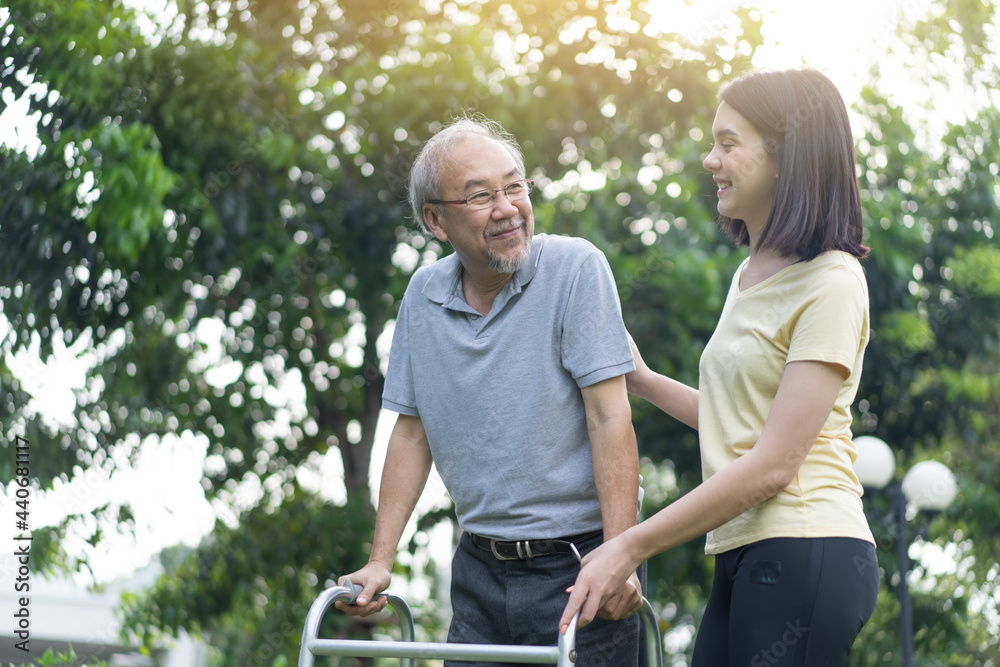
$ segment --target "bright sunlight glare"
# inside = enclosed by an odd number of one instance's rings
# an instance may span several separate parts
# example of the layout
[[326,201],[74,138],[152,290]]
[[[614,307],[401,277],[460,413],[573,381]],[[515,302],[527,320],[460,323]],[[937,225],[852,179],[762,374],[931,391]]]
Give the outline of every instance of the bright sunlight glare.
[[[883,45],[893,34],[901,9],[895,3],[873,3],[868,0],[843,0],[838,3],[805,3],[794,0],[767,0],[753,5],[752,15],[761,18],[764,43],[754,55],[753,66],[758,69],[777,69],[804,66],[814,67],[830,77],[841,90],[849,105],[853,100],[880,41]],[[747,3],[731,0],[651,0],[645,5],[663,31],[679,33],[699,45],[711,39],[721,38],[737,47],[734,29],[740,25],[736,12]],[[880,31],[884,33],[881,39],[876,39]]]

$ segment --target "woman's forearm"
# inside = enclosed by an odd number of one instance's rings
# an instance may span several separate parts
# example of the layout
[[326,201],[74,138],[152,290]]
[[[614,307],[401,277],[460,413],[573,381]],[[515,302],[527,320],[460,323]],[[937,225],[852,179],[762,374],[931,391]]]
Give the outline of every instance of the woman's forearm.
[[626,375],[628,389],[630,393],[648,401],[672,417],[697,430],[698,426],[698,390],[663,375],[648,370],[644,373],[631,373]]

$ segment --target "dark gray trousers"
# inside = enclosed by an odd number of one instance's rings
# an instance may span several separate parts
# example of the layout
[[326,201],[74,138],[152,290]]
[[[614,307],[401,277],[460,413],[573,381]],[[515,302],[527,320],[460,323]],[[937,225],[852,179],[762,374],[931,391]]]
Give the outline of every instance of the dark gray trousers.
[[[502,561],[474,545],[468,534],[463,534],[453,559],[451,593],[453,617],[448,637],[449,642],[460,643],[553,646],[558,643],[558,623],[569,597],[566,589],[574,583],[580,568],[577,559],[572,554],[548,556],[526,560]],[[640,620],[638,614],[614,623],[598,618],[577,633],[576,642],[578,654],[576,667],[629,667],[639,664],[640,640]],[[495,667],[498,663],[446,661],[445,667]],[[602,538],[598,536],[577,546],[583,555],[601,545]],[[644,589],[646,567],[643,563],[640,574]]]

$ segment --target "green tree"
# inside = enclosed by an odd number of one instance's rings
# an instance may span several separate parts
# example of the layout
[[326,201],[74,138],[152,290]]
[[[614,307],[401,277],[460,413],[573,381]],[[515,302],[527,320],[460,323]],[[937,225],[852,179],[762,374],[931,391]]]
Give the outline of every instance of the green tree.
[[[136,455],[128,434],[159,436],[189,431],[211,439],[204,483],[208,496],[225,508],[242,491],[259,496],[250,507],[233,507],[241,520],[235,533],[221,522],[208,544],[172,570],[171,577],[197,571],[194,581],[157,588],[158,611],[135,614],[139,631],[185,627],[205,631],[236,665],[276,640],[275,654],[295,645],[296,633],[285,631],[328,578],[356,563],[371,528],[366,478],[380,390],[375,341],[388,319],[403,276],[387,271],[380,257],[394,242],[399,206],[379,201],[379,192],[359,186],[363,164],[342,167],[328,143],[323,114],[300,100],[318,53],[298,54],[301,32],[283,35],[284,19],[298,15],[295,3],[265,3],[242,12],[221,3],[186,5],[150,39],[140,36],[135,15],[116,3],[10,2],[4,37],[4,87],[21,96],[33,79],[46,87],[31,103],[41,114],[38,156],[3,151],[3,208],[3,305],[12,330],[4,339],[4,436],[25,435],[33,445],[33,475],[43,489],[94,466],[110,472]],[[27,408],[29,398],[6,364],[7,353],[26,348],[36,337],[45,360],[59,341],[89,339],[98,359],[85,390],[78,393],[77,426],[58,434]],[[132,511],[124,505],[100,508],[105,521],[94,528],[85,512],[68,516],[57,526],[35,528],[35,561],[36,568],[76,566],[58,546],[57,535],[80,532],[96,547],[103,529],[129,519]],[[337,508],[318,502],[298,481],[333,447],[341,452],[350,504]],[[249,631],[257,611],[233,622],[224,612],[266,598],[279,639],[266,624]],[[232,549],[249,541],[288,548]],[[312,559],[298,558],[307,546],[316,550]],[[306,393],[304,401],[291,400],[297,387]],[[220,359],[205,358],[212,348],[221,349]]]
[[[901,108],[879,85],[865,89],[860,106],[869,128],[859,140],[863,189],[872,254],[866,269],[871,290],[873,334],[859,394],[860,432],[877,434],[897,449],[897,465],[904,470],[920,460],[936,459],[950,466],[959,481],[959,496],[945,513],[928,524],[912,526],[923,533],[918,541],[947,546],[956,562],[954,574],[931,576],[924,561],[916,560],[912,578],[916,656],[924,664],[980,665],[998,664],[996,597],[997,514],[1000,498],[992,481],[1000,472],[996,445],[1000,431],[998,348],[1000,341],[1000,248],[995,237],[1000,201],[996,177],[1000,166],[1000,119],[995,102],[969,108],[967,120],[951,123],[940,135],[928,133],[923,109]],[[929,92],[948,90],[958,97],[985,86],[996,89],[998,70],[989,35],[996,23],[996,8],[989,3],[955,3],[904,24],[896,46],[917,59],[909,73]],[[883,595],[877,615],[860,636],[858,664],[879,664],[899,652],[896,598]],[[887,592],[892,592],[899,575],[892,553],[893,531],[877,525]],[[881,80],[876,69],[871,80]]]
[[[4,435],[23,434],[37,446],[39,465],[33,471],[42,489],[95,465],[111,472],[134,456],[134,438],[197,432],[210,440],[204,485],[209,498],[240,513],[236,529],[220,523],[204,545],[176,563],[145,601],[129,601],[129,623],[142,637],[183,627],[202,632],[221,648],[224,663],[242,664],[275,636],[275,655],[294,655],[302,608],[324,581],[360,563],[371,519],[367,478],[382,380],[378,344],[412,270],[444,251],[414,232],[403,209],[405,165],[436,125],[466,107],[499,119],[521,136],[533,174],[550,194],[539,205],[542,230],[584,232],[644,272],[647,247],[633,237],[664,174],[683,175],[664,142],[684,141],[712,109],[712,85],[745,56],[720,58],[714,41],[701,58],[683,59],[683,44],[646,28],[649,17],[614,6],[565,4],[552,10],[526,3],[516,10],[489,3],[422,8],[399,3],[185,3],[145,37],[133,12],[112,1],[94,3],[7,2],[4,86],[20,97],[34,80],[43,87],[31,100],[41,115],[37,156],[3,150],[5,190],[17,194],[3,202],[3,299],[11,329],[2,351],[15,354],[37,338],[43,360],[63,343],[88,341],[98,358],[85,391],[78,393],[77,427],[55,433],[31,409],[21,380],[5,365]],[[128,505],[100,507],[104,522],[94,529],[83,512],[37,531],[40,566],[75,567],[56,536],[76,530],[96,546],[105,527],[133,519]],[[348,507],[318,503],[299,480],[332,447],[344,462]],[[350,545],[349,554],[321,553],[312,530],[331,524],[331,541]],[[597,177],[622,188],[614,203],[592,196],[586,177]],[[669,113],[644,103],[650,88],[676,98]],[[550,103],[577,108],[576,116],[550,113]],[[248,490],[259,498],[247,508],[234,500]],[[693,225],[711,226],[701,206]],[[287,396],[299,386],[305,394],[301,403]],[[246,602],[268,601],[259,614]],[[683,239],[686,224],[669,218]],[[289,549],[249,547],[281,543]]]
[[[388,332],[409,274],[448,250],[416,233],[405,208],[405,174],[419,144],[455,113],[468,108],[498,119],[520,139],[540,194],[533,196],[539,230],[587,236],[606,252],[618,279],[626,322],[651,366],[694,385],[700,351],[713,331],[730,277],[743,254],[715,234],[712,184],[701,167],[719,84],[747,66],[762,41],[758,16],[741,10],[700,45],[658,30],[641,7],[595,2],[295,2],[288,0],[186,2],[150,29],[117,2],[7,1],[0,85],[16,97],[29,93],[40,116],[38,155],[0,150],[0,239],[0,296],[13,331],[0,343],[3,439],[26,436],[38,453],[33,473],[42,489],[93,466],[110,470],[134,457],[134,438],[190,431],[209,439],[204,485],[208,498],[239,515],[194,550],[164,553],[165,574],[148,596],[127,601],[128,625],[145,640],[184,628],[209,638],[224,665],[294,661],[305,608],[327,580],[364,563],[371,518],[368,478]],[[927,539],[956,545],[964,560],[956,573],[916,587],[918,650],[926,661],[997,661],[986,614],[975,613],[982,595],[995,595],[997,436],[997,195],[998,131],[996,104],[926,147],[909,116],[873,86],[859,108],[868,124],[858,144],[872,257],[868,262],[874,336],[866,361],[856,431],[876,433],[898,448],[901,465],[932,456],[946,461],[960,477],[962,492],[954,507],[931,524]],[[98,354],[87,388],[78,394],[77,426],[57,433],[31,410],[23,372],[13,373],[8,360],[33,344],[45,360],[60,344],[83,343]],[[964,2],[939,5],[901,38],[902,48],[968,64],[964,74],[977,86],[996,68],[986,44],[993,5]],[[635,416],[651,513],[701,481],[696,434],[637,402]],[[666,628],[682,639],[703,610],[711,566],[698,539],[650,562],[650,592]],[[894,599],[887,587],[856,651],[856,664],[880,664],[897,651]],[[81,514],[36,532],[40,566],[76,567],[57,537],[73,530],[98,543],[101,536]],[[343,460],[347,504],[323,503],[302,479],[331,450]],[[134,520],[129,506],[102,507],[106,527]],[[331,614],[326,635],[350,632]],[[881,563],[890,582],[896,566],[888,556]],[[448,513],[446,508],[425,517],[421,529]]]

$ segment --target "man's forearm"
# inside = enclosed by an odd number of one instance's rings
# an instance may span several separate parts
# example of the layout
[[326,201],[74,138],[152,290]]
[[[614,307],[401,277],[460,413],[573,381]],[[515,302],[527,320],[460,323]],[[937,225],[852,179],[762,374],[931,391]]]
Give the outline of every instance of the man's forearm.
[[612,538],[636,524],[639,480],[638,459],[635,436],[630,418],[617,418],[595,427],[590,434],[591,439],[595,482],[601,509],[605,541]]
[[380,485],[373,545],[369,561],[378,562],[391,569],[402,534],[426,483],[432,463],[430,452],[422,426],[418,418],[400,415],[390,437]]
[[605,541],[635,525],[637,512],[638,490],[638,458],[636,440],[631,420],[631,411],[624,376],[617,376],[581,389],[586,413],[588,434],[591,442],[594,475],[602,516]]

